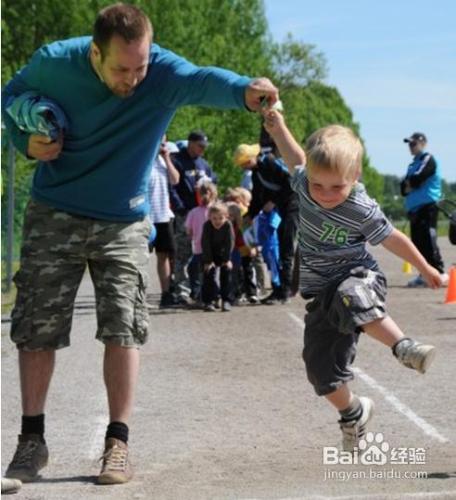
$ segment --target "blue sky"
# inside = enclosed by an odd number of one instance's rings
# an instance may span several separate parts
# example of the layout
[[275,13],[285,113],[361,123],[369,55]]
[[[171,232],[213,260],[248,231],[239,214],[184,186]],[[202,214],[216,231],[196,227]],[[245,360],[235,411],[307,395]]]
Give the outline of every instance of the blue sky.
[[319,2],[304,0],[263,0],[270,30],[275,41],[282,41],[288,31],[301,41],[314,44],[326,57],[330,73],[325,82],[338,88],[358,123],[372,163],[379,172],[402,176],[411,159],[407,146],[401,140],[415,131],[424,132],[428,138],[428,149],[439,160],[444,178],[451,183],[456,180],[456,0],[451,0],[384,0],[380,2],[371,0],[327,0]]

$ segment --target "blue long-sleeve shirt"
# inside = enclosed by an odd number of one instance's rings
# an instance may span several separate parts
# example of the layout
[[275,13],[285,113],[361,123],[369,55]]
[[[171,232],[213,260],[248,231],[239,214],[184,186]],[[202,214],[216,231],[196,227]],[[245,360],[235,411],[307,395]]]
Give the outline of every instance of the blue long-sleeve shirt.
[[[61,107],[69,121],[69,128],[64,138],[63,149],[58,159],[48,162],[38,162],[32,185],[32,197],[58,209],[99,219],[126,221],[140,220],[149,212],[147,185],[153,161],[157,154],[160,141],[176,111],[180,106],[193,104],[223,108],[243,108],[245,89],[251,79],[220,68],[210,67],[198,67],[171,52],[153,44],[151,48],[148,72],[133,94],[125,99],[114,95],[95,73],[89,59],[91,37],[79,37],[47,45],[36,51],[28,65],[21,69],[5,88],[2,94],[2,103],[9,102],[10,96],[18,96],[27,91],[33,91],[53,100]],[[3,112],[3,118],[15,145],[25,155],[30,134],[18,129],[8,115]]]

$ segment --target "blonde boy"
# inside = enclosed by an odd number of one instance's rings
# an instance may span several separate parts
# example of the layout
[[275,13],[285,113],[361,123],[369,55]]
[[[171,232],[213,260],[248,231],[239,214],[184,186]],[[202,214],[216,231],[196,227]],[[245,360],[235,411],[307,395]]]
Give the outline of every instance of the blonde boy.
[[348,382],[354,378],[350,366],[355,356],[359,333],[365,333],[388,346],[403,365],[424,373],[434,358],[434,347],[422,344],[406,337],[385,310],[386,280],[373,257],[366,249],[365,243],[382,244],[386,249],[415,266],[431,288],[441,287],[440,273],[427,263],[410,240],[392,226],[375,201],[368,196],[363,185],[358,182],[361,172],[363,149],[360,141],[350,129],[337,125],[332,125],[316,131],[307,141],[305,154],[288,129],[281,114],[274,111],[264,111],[265,126],[275,141],[287,165],[294,170],[292,186],[299,196],[299,230],[301,293],[305,299],[314,299],[306,305],[306,314],[303,355],[308,377],[318,395],[324,396],[339,411],[344,451],[353,451],[366,431],[366,425],[372,416],[374,405],[369,398],[356,396],[349,388]]

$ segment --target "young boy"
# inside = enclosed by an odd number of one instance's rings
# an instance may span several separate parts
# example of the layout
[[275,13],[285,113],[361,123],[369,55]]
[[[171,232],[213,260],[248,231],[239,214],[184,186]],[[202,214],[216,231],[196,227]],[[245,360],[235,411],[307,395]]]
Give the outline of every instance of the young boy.
[[[233,302],[232,279],[232,263],[230,259],[231,253],[234,247],[234,234],[232,225],[228,218],[228,210],[225,204],[217,202],[209,207],[208,214],[208,218],[203,227],[202,237],[201,241],[202,245],[202,257],[204,269],[202,291],[202,298],[206,311],[211,312],[215,311],[214,301],[216,301],[220,292],[222,300],[222,311],[230,311]],[[217,285],[216,280],[216,269],[220,267],[220,290]]]
[[[391,225],[375,201],[368,196],[363,185],[358,182],[361,172],[363,149],[360,141],[350,129],[337,125],[328,126],[315,132],[307,141],[305,154],[288,129],[281,114],[271,110],[264,110],[265,126],[274,139],[287,165],[294,170],[292,185],[299,198],[299,230],[301,293],[305,299],[313,299],[306,307],[303,357],[305,362],[308,378],[318,395],[324,396],[341,413],[339,422],[343,437],[343,450],[352,452],[366,432],[366,425],[372,416],[374,405],[369,398],[357,396],[350,391],[348,383],[353,377],[350,367],[355,355],[358,336],[363,332],[391,348],[393,353],[402,364],[424,374],[436,354],[433,346],[422,344],[406,337],[385,310],[386,280],[377,263],[366,249],[365,242],[383,245],[386,249],[415,266],[432,289],[442,285],[440,273],[428,264],[410,240]],[[301,167],[306,161],[306,168]]]

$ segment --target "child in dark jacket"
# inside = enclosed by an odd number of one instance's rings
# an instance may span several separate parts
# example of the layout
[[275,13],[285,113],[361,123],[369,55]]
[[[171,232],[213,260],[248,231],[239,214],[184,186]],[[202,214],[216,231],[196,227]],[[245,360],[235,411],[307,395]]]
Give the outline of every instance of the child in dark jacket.
[[[228,211],[226,205],[220,202],[217,202],[209,207],[208,217],[208,221],[204,224],[201,242],[202,244],[202,254],[204,270],[202,292],[202,299],[205,306],[205,310],[210,312],[215,310],[214,302],[218,299],[219,293],[222,299],[222,311],[230,311],[233,302],[232,279],[232,270],[231,253],[234,247],[234,234],[232,225],[228,218]],[[219,286],[216,279],[217,269],[220,269]]]

